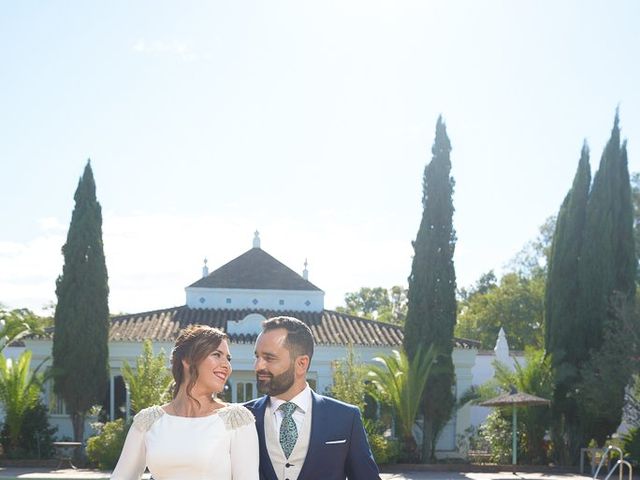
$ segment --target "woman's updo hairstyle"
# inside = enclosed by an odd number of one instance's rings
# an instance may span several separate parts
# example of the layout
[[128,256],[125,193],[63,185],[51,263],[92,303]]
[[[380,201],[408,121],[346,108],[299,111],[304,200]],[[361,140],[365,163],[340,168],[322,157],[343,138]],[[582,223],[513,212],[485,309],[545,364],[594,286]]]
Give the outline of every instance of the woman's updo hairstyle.
[[198,379],[197,367],[209,354],[217,349],[223,340],[228,340],[227,335],[219,329],[202,325],[192,325],[183,329],[179,334],[171,354],[172,374],[174,379],[174,383],[172,391],[173,398],[176,398],[180,387],[185,382],[185,374],[182,360],[185,360],[189,366],[189,381],[186,387],[186,394],[199,404],[195,398],[191,396],[191,392]]

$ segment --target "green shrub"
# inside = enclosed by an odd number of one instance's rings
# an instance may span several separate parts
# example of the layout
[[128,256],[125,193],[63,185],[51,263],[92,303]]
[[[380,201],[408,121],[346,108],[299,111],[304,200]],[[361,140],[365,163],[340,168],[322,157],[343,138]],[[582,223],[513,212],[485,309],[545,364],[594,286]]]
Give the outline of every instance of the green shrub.
[[105,470],[113,469],[118,461],[130,424],[125,423],[123,419],[118,419],[112,422],[108,422],[101,426],[98,435],[91,437],[87,440],[87,446],[86,450],[89,460],[99,468]]
[[384,437],[382,434],[375,433],[367,435],[373,455],[376,462],[378,465],[396,463],[398,460],[400,452],[400,445],[397,439]]
[[58,428],[50,426],[47,408],[40,400],[36,405],[25,412],[25,416],[21,426],[18,447],[11,450],[9,431],[7,424],[3,424],[0,433],[0,442],[7,457],[14,458],[38,458],[43,459],[52,458],[54,451],[52,443],[55,439],[55,434]]
[[632,428],[628,433],[623,436],[623,450],[631,463],[637,466],[640,464],[640,428]]
[[[508,419],[508,414],[499,410],[501,409],[494,409],[488,416],[485,422],[480,428],[480,434],[483,439],[490,448],[492,462],[500,464],[507,464],[511,463],[512,457],[512,426],[511,419]],[[518,430],[518,456],[521,457],[523,453],[522,449],[525,444],[525,438],[520,427]]]

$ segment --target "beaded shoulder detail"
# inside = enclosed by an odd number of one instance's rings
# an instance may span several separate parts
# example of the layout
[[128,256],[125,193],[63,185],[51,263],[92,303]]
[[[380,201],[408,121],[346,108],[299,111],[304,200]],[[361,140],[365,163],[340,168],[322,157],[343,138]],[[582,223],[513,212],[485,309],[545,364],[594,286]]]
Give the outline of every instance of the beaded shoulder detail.
[[237,404],[232,404],[219,410],[218,414],[221,418],[227,430],[233,430],[238,428],[255,422],[255,419],[252,413],[244,406]]
[[155,405],[144,409],[137,413],[134,417],[133,422],[133,426],[141,432],[146,432],[150,429],[154,422],[160,418],[164,414],[164,410],[159,406]]

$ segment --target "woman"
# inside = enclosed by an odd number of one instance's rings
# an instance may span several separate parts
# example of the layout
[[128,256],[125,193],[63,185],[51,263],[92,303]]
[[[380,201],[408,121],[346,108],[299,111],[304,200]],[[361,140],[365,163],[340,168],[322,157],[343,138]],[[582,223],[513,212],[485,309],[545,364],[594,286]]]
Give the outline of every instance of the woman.
[[143,410],[135,416],[127,437],[118,463],[111,477],[114,480],[139,480],[147,466],[155,480],[193,480],[197,479],[228,480],[257,480],[259,464],[258,442],[253,415],[242,405],[228,405],[216,398],[215,394],[220,393],[231,373],[230,356],[226,335],[221,330],[205,326],[192,326],[183,330],[176,341],[171,357],[172,371],[175,382],[172,402],[162,406],[153,406]]

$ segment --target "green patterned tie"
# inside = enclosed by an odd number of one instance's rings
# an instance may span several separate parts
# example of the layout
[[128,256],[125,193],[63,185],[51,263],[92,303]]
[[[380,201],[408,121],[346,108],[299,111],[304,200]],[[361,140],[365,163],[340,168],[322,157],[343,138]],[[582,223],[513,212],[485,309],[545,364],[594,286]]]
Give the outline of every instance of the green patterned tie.
[[287,402],[277,408],[283,412],[283,419],[280,427],[279,440],[285,455],[288,459],[293,449],[298,437],[298,433],[296,425],[292,417],[292,415],[296,408],[295,404],[291,402]]

